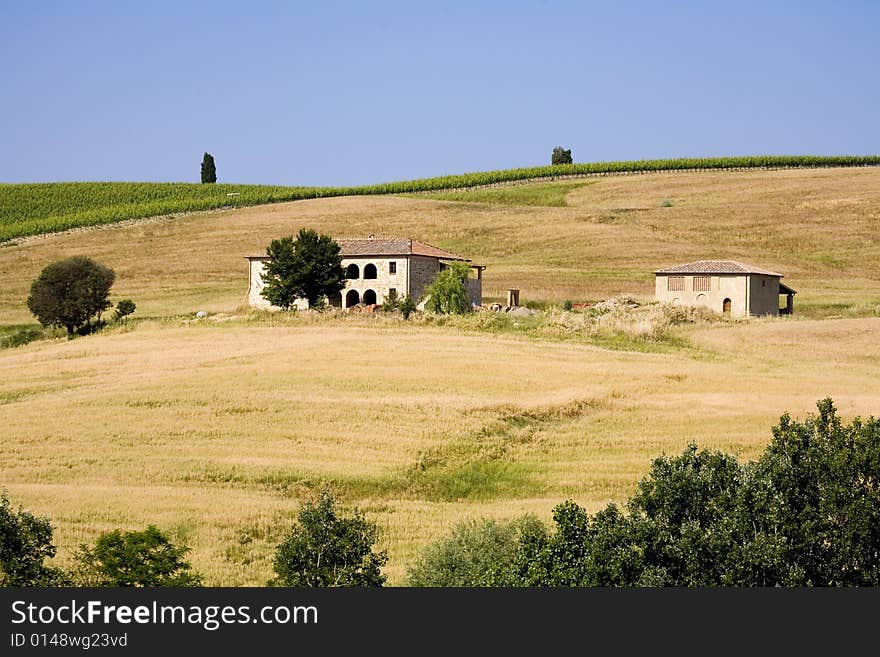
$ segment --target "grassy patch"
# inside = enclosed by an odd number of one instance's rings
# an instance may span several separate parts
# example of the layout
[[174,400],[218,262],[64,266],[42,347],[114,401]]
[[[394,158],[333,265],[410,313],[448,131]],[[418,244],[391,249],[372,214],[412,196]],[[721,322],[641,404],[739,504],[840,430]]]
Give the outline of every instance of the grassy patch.
[[520,463],[500,461],[476,461],[446,470],[435,470],[420,478],[418,483],[420,494],[428,499],[443,501],[472,500],[486,500],[523,495],[536,492],[536,484],[530,467]]
[[569,182],[567,183],[556,183],[521,185],[496,188],[490,188],[456,191],[433,192],[419,195],[418,198],[428,198],[438,200],[474,203],[526,206],[561,207],[567,207],[566,197],[569,192],[592,183],[588,182]]

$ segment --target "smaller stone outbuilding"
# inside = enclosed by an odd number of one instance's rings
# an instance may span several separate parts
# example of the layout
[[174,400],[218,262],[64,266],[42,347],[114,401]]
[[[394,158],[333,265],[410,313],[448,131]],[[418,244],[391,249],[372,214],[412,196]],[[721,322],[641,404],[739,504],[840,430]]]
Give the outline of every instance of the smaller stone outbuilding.
[[[658,301],[675,305],[703,306],[732,317],[739,318],[753,316],[789,314],[793,313],[793,299],[796,291],[781,282],[782,274],[734,261],[722,260],[702,260],[655,271],[655,297]],[[780,308],[781,298],[785,298],[783,304]]]

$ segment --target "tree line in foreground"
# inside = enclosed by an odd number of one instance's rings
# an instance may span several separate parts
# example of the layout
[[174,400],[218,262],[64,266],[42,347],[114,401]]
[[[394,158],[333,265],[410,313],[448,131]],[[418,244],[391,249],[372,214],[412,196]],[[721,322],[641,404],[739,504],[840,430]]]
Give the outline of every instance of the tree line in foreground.
[[[830,399],[818,402],[818,413],[800,422],[783,414],[764,453],[756,460],[742,465],[732,455],[689,447],[678,456],[657,458],[624,507],[612,504],[592,515],[571,500],[556,506],[550,527],[531,515],[508,521],[483,520],[460,523],[449,536],[429,545],[406,574],[410,586],[880,586],[880,419],[842,421]],[[119,586],[198,586],[202,581],[184,558],[187,548],[173,545],[155,526],[141,532],[110,532],[99,537],[93,546],[81,546],[69,573],[46,564],[55,553],[50,522],[22,510],[14,511],[5,495],[0,506],[0,583],[7,586],[76,585]],[[356,509],[349,517],[339,512],[333,496],[327,490],[301,507],[298,518],[276,550],[274,576],[267,584],[278,586],[383,586],[386,553],[376,549],[379,529]]]

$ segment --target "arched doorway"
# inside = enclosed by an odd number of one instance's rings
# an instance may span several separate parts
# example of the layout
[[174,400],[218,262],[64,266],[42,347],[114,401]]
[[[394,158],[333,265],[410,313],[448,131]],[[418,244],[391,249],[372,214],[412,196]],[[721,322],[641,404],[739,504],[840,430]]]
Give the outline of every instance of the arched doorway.
[[350,290],[346,293],[345,300],[345,307],[348,308],[352,307],[358,304],[360,300],[359,294],[357,290]]
[[[377,296],[375,291],[371,290],[366,290],[363,295],[363,304],[367,305],[377,304]],[[365,272],[366,274],[366,267]]]
[[358,279],[360,275],[359,268],[357,264],[350,264],[346,269],[346,279]]
[[377,267],[373,264],[367,264],[364,268],[363,275],[364,279],[377,279]]
[[723,301],[723,307],[722,311],[725,316],[730,316],[731,312],[731,299],[725,298]]
[[336,292],[328,296],[328,304],[333,307],[337,307],[338,308],[342,306],[342,297],[341,292]]

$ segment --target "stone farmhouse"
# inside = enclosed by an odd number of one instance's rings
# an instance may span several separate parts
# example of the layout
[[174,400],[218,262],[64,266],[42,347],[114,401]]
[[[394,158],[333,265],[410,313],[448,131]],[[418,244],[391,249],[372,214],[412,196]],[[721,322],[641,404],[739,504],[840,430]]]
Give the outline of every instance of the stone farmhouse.
[[[343,308],[350,308],[357,305],[381,304],[394,295],[398,298],[410,297],[418,303],[425,289],[439,272],[451,261],[468,262],[473,274],[467,281],[468,298],[472,305],[480,305],[482,301],[482,274],[484,266],[472,264],[470,260],[422,242],[407,238],[370,238],[337,239],[346,276],[346,284],[341,293],[328,300],[331,305]],[[246,256],[249,263],[249,288],[247,298],[249,306],[262,309],[274,308],[262,295],[264,265],[270,259],[265,255]],[[298,309],[308,308],[306,299],[295,304]]]
[[[793,299],[796,291],[781,283],[782,274],[734,261],[702,260],[655,271],[655,297],[659,302],[693,306],[704,306],[732,317],[791,314],[793,310]],[[780,309],[780,297],[785,297],[785,305]]]

